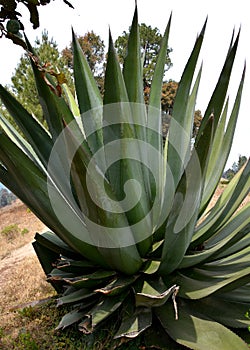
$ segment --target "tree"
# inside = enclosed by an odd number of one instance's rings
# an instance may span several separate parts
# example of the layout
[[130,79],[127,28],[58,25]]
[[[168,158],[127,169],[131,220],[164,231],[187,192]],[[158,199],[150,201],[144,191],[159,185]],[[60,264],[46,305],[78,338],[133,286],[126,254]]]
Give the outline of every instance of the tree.
[[6,189],[8,188],[0,188],[0,208],[10,204],[12,204],[10,203],[16,200],[16,196],[11,192]]
[[247,157],[245,156],[239,155],[238,161],[233,163],[231,167],[224,172],[223,177],[230,181],[236,174],[245,164],[247,161]]
[[[36,87],[31,65],[30,66],[29,58],[26,54],[21,57],[14,74],[11,79],[12,83],[11,90],[14,94],[19,102],[32,114],[36,116],[40,121],[44,121],[42,110],[38,99]],[[35,45],[35,49],[40,58],[41,62],[40,64],[47,68],[49,70],[57,70],[61,72],[65,75],[68,84],[71,88],[73,84],[71,74],[69,70],[63,57],[61,57],[57,47],[56,43],[53,39],[49,39],[48,33],[47,31],[43,31],[41,39],[36,39]]]
[[[156,58],[160,48],[160,44],[162,39],[162,36],[158,28],[152,28],[149,24],[149,26],[142,22],[139,27],[141,43],[141,50],[144,57],[143,72],[145,85],[150,84],[153,75],[154,69],[156,62]],[[123,63],[126,53],[127,44],[128,40],[129,32],[124,31],[122,35],[118,37],[115,42],[115,46],[121,63]],[[172,50],[171,48],[168,48],[166,57],[165,68],[166,72],[172,65],[169,55]]]
[[[78,41],[86,57],[89,64],[91,70],[94,75],[98,75],[103,74],[103,69],[104,51],[105,47],[104,42],[99,35],[96,34],[92,31],[88,31],[85,35],[81,36],[77,36]],[[67,63],[69,68],[73,68],[73,60],[72,45],[72,41],[69,47],[67,47],[62,51],[62,55]]]

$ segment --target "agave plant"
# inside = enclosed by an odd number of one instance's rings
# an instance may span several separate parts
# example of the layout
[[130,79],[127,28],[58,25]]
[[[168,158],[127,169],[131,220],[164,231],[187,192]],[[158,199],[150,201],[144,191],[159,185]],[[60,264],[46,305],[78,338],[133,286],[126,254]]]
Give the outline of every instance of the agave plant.
[[152,82],[149,103],[144,105],[142,65],[137,10],[134,14],[123,70],[119,64],[110,34],[105,78],[104,97],[101,96],[86,60],[73,33],[74,73],[77,102],[72,96],[65,85],[60,83],[60,74],[56,82],[40,63],[28,41],[27,45],[43,111],[48,127],[48,131],[0,85],[0,97],[22,133],[22,136],[2,115],[0,141],[0,180],[12,191],[40,218],[51,231],[35,236],[34,248],[49,281],[58,293],[58,306],[70,306],[57,328],[61,330],[77,322],[81,331],[88,334],[107,326],[107,319],[117,319],[114,339],[130,340],[156,327],[167,347],[170,341],[178,348],[229,350],[249,349],[238,334],[247,329],[249,322],[245,315],[250,307],[250,205],[240,206],[250,189],[250,161],[231,181],[212,207],[210,202],[220,181],[230,150],[238,115],[244,79],[244,70],[232,110],[228,113],[227,90],[240,35],[232,38],[222,71],[205,113],[196,139],[192,140],[193,115],[201,76],[201,67],[195,77],[196,66],[204,35],[206,23],[199,34],[179,84],[167,139],[163,142],[161,127],[161,91],[171,18],[164,34]]

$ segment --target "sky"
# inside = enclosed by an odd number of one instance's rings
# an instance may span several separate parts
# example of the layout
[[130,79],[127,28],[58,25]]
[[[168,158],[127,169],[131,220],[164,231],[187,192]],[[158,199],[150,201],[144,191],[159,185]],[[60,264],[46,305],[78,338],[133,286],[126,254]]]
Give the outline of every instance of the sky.
[[[224,62],[234,29],[236,34],[241,27],[241,32],[238,51],[234,67],[231,83],[229,87],[230,105],[232,107],[243,69],[245,61],[247,65],[246,77],[239,117],[232,149],[226,166],[230,167],[240,154],[249,156],[250,144],[249,132],[250,128],[250,119],[249,112],[250,100],[249,96],[250,88],[250,26],[248,1],[244,0],[233,1],[223,0],[211,0],[207,1],[193,0],[137,0],[139,17],[139,22],[159,28],[162,35],[172,11],[172,21],[170,33],[169,45],[173,50],[170,57],[174,66],[167,72],[166,79],[179,81],[194,44],[195,40],[207,17],[208,21],[203,46],[201,51],[199,65],[203,62],[203,72],[196,107],[204,113],[215,86]],[[97,0],[93,1],[81,0],[70,0],[76,9],[71,9],[60,0],[54,0],[48,5],[40,8],[40,29],[33,30],[29,20],[29,15],[23,6],[19,8],[23,15],[23,20],[26,34],[32,43],[36,37],[41,37],[42,30],[47,29],[50,37],[54,38],[60,51],[71,42],[71,26],[79,36],[92,30],[104,40],[107,48],[108,32],[110,26],[114,41],[124,31],[127,31],[131,23],[135,4],[135,0]],[[10,79],[16,67],[23,50],[5,39],[0,39],[0,83],[4,85],[10,83]]]

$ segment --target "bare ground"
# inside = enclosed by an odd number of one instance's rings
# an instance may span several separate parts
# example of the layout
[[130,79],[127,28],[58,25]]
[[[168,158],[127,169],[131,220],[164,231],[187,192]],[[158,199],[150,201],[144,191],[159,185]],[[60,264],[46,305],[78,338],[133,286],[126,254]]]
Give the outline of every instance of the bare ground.
[[[15,203],[0,209],[0,238],[1,238],[0,253],[0,329],[4,329],[6,333],[10,332],[10,336],[14,338],[17,328],[15,311],[20,305],[55,295],[50,285],[46,282],[46,278],[34,251],[32,244],[33,239],[36,232],[41,232],[46,229],[45,225],[38,219],[34,215],[21,201],[17,200]],[[18,228],[18,230],[10,231],[14,224],[14,229]],[[7,231],[7,234],[3,234],[3,231]]]

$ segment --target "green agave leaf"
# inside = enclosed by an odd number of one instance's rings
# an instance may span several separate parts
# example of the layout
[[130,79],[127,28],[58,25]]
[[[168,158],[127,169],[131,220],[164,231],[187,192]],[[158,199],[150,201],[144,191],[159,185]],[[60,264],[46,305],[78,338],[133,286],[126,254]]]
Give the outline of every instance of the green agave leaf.
[[244,229],[249,222],[250,210],[250,205],[246,205],[246,206],[242,208],[238,214],[226,223],[224,227],[215,233],[209,240],[205,242],[204,250],[191,254],[190,255],[186,254],[183,259],[178,268],[185,268],[199,264],[206,260],[211,260],[220,258],[231,254],[241,249],[246,247],[250,242],[249,241],[250,238],[246,234]]
[[61,329],[63,330],[68,327],[84,318],[86,311],[79,311],[78,309],[70,312],[63,316],[63,317],[60,322],[56,328],[56,330],[60,330]]
[[[77,97],[79,104],[81,114],[91,109],[102,106],[102,98],[86,58],[84,55],[80,45],[77,39],[73,30],[72,31],[72,42],[74,62],[74,74],[76,89]],[[95,116],[99,118],[92,122],[96,122],[97,130],[102,126],[102,121],[99,114]]]
[[233,302],[225,300],[219,297],[212,297],[214,296],[202,299],[195,301],[189,301],[190,308],[196,312],[206,316],[222,324],[231,328],[247,328],[250,324],[250,320],[246,318],[245,314],[249,307],[249,303],[237,302]]
[[147,329],[152,325],[152,312],[150,308],[144,307],[137,307],[132,313],[128,313],[127,315],[128,316],[123,318],[120,327],[115,335],[115,339],[123,337],[130,338],[132,338],[131,339],[136,337]]
[[[203,179],[207,166],[207,161],[209,156],[213,132],[213,118],[210,118],[204,131],[203,137],[200,141],[197,147],[198,147],[192,154],[185,171],[177,188],[172,209],[167,222],[165,233],[165,240],[163,244],[163,248],[159,272],[164,275],[170,273],[179,266],[188,248],[192,238],[198,215],[203,186]],[[195,168],[196,173],[196,177],[193,176]]]
[[200,127],[196,139],[197,143],[202,135],[203,131],[207,121],[212,113],[214,114],[215,122],[215,129],[216,129],[224,104],[229,83],[233,65],[238,45],[240,31],[235,40],[235,42],[231,41],[227,56],[221,73],[216,86],[205,113],[203,118],[203,122]]
[[103,145],[102,126],[102,109],[100,108],[102,105],[102,98],[99,90],[86,58],[83,53],[80,45],[73,31],[72,32],[72,42],[74,62],[74,74],[77,98],[78,101],[83,125],[90,149],[94,153]]
[[111,298],[106,298],[97,305],[91,310],[88,312],[89,317],[87,320],[79,324],[79,329],[85,333],[92,333],[95,328],[103,321],[115,312],[121,305],[124,300],[125,296],[124,294],[115,297],[115,296]]
[[[77,103],[71,91],[66,83],[65,83],[61,85],[65,94],[66,100],[71,111],[74,116],[79,122],[80,124],[80,111]],[[81,127],[81,131],[83,131],[82,126]]]
[[[47,132],[39,122],[30,114],[26,110],[4,87],[0,83],[0,97],[2,101],[6,107],[16,123],[22,131],[33,149],[38,156],[40,160],[44,165],[48,165],[47,164],[51,150],[53,146],[51,138]],[[18,133],[16,131],[16,135],[20,142],[20,136],[18,138]],[[3,116],[0,120],[4,121]]]
[[[69,155],[70,154],[74,153],[74,156],[71,162],[70,167],[70,173],[76,197],[82,212],[91,220],[98,223],[98,208],[90,196],[86,180],[87,170],[87,166],[91,158],[90,152],[85,142],[81,142],[84,140],[83,136],[77,135],[79,130],[78,129],[76,122],[72,123],[72,121],[64,130],[66,147]],[[61,181],[60,171],[59,173],[59,177],[56,177]],[[75,141],[79,138],[79,142]],[[80,147],[78,146],[81,141]],[[94,174],[91,175],[94,176]]]
[[227,300],[235,302],[246,303],[250,304],[250,283],[246,283],[246,284],[238,288],[235,288],[235,289],[228,292],[220,293],[220,296],[218,296],[224,300]]
[[[198,58],[202,44],[206,25],[206,21],[201,32],[197,39],[190,57],[181,78],[176,96],[169,130],[168,143],[167,162],[169,166],[169,170],[166,175],[166,182],[171,174],[168,172],[171,171],[176,188],[184,170],[187,152],[190,148],[191,134],[190,127],[191,129],[190,116],[187,112],[188,112],[189,95],[194,74]],[[177,145],[176,140],[178,140],[178,151],[176,148]]]
[[161,111],[161,104],[162,86],[164,75],[164,71],[165,67],[168,44],[169,35],[171,22],[171,15],[163,36],[155,67],[152,81],[150,91],[149,105],[148,112],[148,142],[161,152],[162,152],[162,133],[161,126],[162,128],[161,118],[162,120]]
[[245,66],[243,72],[231,115],[227,126],[225,134],[224,129],[226,121],[228,103],[226,103],[225,108],[216,130],[211,153],[208,165],[208,168],[205,180],[205,184],[201,206],[201,212],[202,212],[214,193],[219,182],[226,164],[230,151],[232,143],[239,111],[241,98],[245,75]]
[[65,256],[74,258],[74,259],[78,257],[79,259],[82,255],[76,255],[77,253],[71,248],[53,232],[48,231],[46,232],[41,233],[43,234],[36,233],[35,237],[35,241],[39,243],[41,245],[58,254],[59,255],[60,254],[65,255]]
[[[162,114],[161,105],[162,89],[168,44],[171,21],[171,15],[170,17],[164,33],[157,58],[152,81],[150,89],[150,93],[148,109],[147,128],[147,142],[153,146],[159,153],[158,157],[152,157],[149,153],[148,157],[149,169],[157,169],[158,176],[153,179],[150,177],[146,180],[149,184],[147,190],[150,195],[151,200],[158,204],[153,206],[155,209],[152,214],[154,227],[158,226],[160,222],[164,221],[168,214],[167,203],[171,205],[171,197],[169,192],[163,198],[165,200],[162,205],[162,194],[164,192],[165,180],[164,174],[166,166],[162,161],[163,148],[162,125]],[[160,194],[158,198],[153,198],[154,188],[158,189]],[[165,150],[166,150],[168,141],[166,142]],[[167,185],[165,190],[169,188]],[[162,209],[163,213],[160,213]]]
[[250,203],[248,203],[239,210],[236,215],[231,218],[219,231],[217,231],[215,235],[206,242],[208,246],[216,244],[219,241],[226,241],[226,245],[222,249],[218,249],[215,257],[221,258],[236,252],[248,246],[247,242],[249,239],[250,226],[249,222],[250,210]]
[[[59,258],[59,254],[55,252],[40,244],[40,243],[36,241],[32,243],[34,249],[41,265],[45,274],[48,275],[51,271],[53,269],[53,265],[55,261]],[[52,281],[50,282],[54,288],[58,293],[62,293],[63,291],[63,286],[60,285],[57,281],[55,282]]]
[[159,267],[160,263],[160,261],[152,260],[148,260],[145,265],[145,268],[143,270],[144,273],[150,275],[156,273]]
[[[61,270],[66,272],[70,272],[71,271],[79,275],[86,273],[90,273],[96,270],[98,266],[98,265],[94,263],[87,260],[80,260],[69,259],[68,257],[62,256],[59,262],[57,262],[56,267]],[[76,259],[77,259],[76,253],[74,257]]]
[[[229,256],[234,253],[240,251],[250,245],[250,224],[248,224],[248,225],[238,233],[237,242],[236,239],[232,239],[225,247],[225,249],[223,249],[219,252],[217,252],[213,258],[221,258]],[[239,237],[242,237],[240,240]],[[247,235],[246,233],[247,231]]]
[[250,184],[250,159],[245,167],[240,170],[229,183],[224,191],[219,198],[216,203],[207,216],[204,221],[200,223],[197,228],[195,233],[194,233],[191,245],[191,248],[193,248],[211,237],[218,229],[222,227],[238,208],[241,203],[246,196],[248,192]]
[[[64,126],[63,121],[70,123],[70,121],[74,120],[74,117],[63,97],[58,96],[56,90],[50,82],[51,78],[49,75],[39,69],[37,62],[37,56],[34,60],[34,55],[31,59],[31,63],[36,83],[39,99],[41,105],[43,110],[44,116],[47,122],[53,141],[55,142],[57,138],[63,130]],[[34,51],[27,38],[25,37],[28,48],[31,53],[35,55]]]
[[35,163],[43,170],[44,170],[44,168],[37,155],[34,151],[30,145],[14,127],[10,124],[8,120],[1,115],[0,116],[0,126],[5,133],[10,139],[13,142]]
[[182,270],[176,274],[172,281],[181,287],[178,294],[182,297],[192,299],[200,299],[208,296],[216,292],[219,294],[227,291],[228,290],[232,290],[242,286],[249,280],[250,271],[249,262],[249,252],[246,256],[243,251],[243,257],[235,257],[233,262],[226,261],[222,266],[219,266],[219,261],[212,263],[201,265],[200,268],[193,268]]
[[[123,73],[124,81],[126,86],[128,97],[130,102],[144,104],[143,83],[143,73],[141,63],[141,45],[139,31],[137,6],[136,5],[132,23],[129,36],[127,50],[127,54],[124,61]],[[145,126],[145,123],[141,124]]]
[[74,278],[77,276],[74,273],[70,272],[65,272],[60,270],[56,268],[53,268],[51,272],[49,273],[48,277],[49,281],[50,279],[53,280],[62,280],[63,278],[67,279],[68,278]]
[[[124,81],[125,83],[129,101],[132,102],[131,106],[131,119],[133,123],[134,132],[137,139],[147,141],[147,130],[146,130],[148,115],[147,117],[146,108],[144,100],[143,73],[143,69],[141,59],[141,45],[139,31],[137,7],[136,6],[128,40],[127,53],[124,61],[123,72]],[[143,177],[143,182],[141,182],[145,188],[145,190],[152,203],[153,197],[150,181],[150,175],[145,167],[141,166],[142,175],[139,171],[140,178]],[[146,164],[147,155],[142,147],[138,142],[138,151],[142,164]]]
[[[186,111],[186,120],[185,125],[187,131],[189,128],[189,137],[186,130],[183,136],[189,138],[189,145],[191,141],[191,134],[193,122],[196,99],[201,76],[202,69],[200,68],[199,72],[196,79],[194,86],[188,100]],[[167,178],[167,173],[165,175],[165,184],[162,207],[161,211],[162,211],[160,218],[160,222],[162,222],[162,217],[166,218],[171,210],[171,206],[173,205],[174,189],[175,186],[171,186],[170,182]],[[165,145],[164,153],[165,169],[167,169],[167,151],[168,147],[169,139],[167,139]],[[186,159],[184,163],[186,163],[186,160],[190,158],[191,146],[186,151]]]
[[84,288],[77,290],[67,295],[61,297],[57,299],[57,305],[58,307],[66,304],[76,303],[81,302],[86,299],[91,298],[91,297],[96,295],[96,293],[94,293],[88,289]]
[[155,308],[155,313],[166,332],[178,343],[194,350],[230,350],[241,349],[247,350],[248,348],[247,344],[239,337],[228,329],[215,321],[201,315],[195,315],[185,302],[178,304],[179,312],[179,316],[178,320],[174,320],[174,313],[171,304],[167,303],[160,308]]

